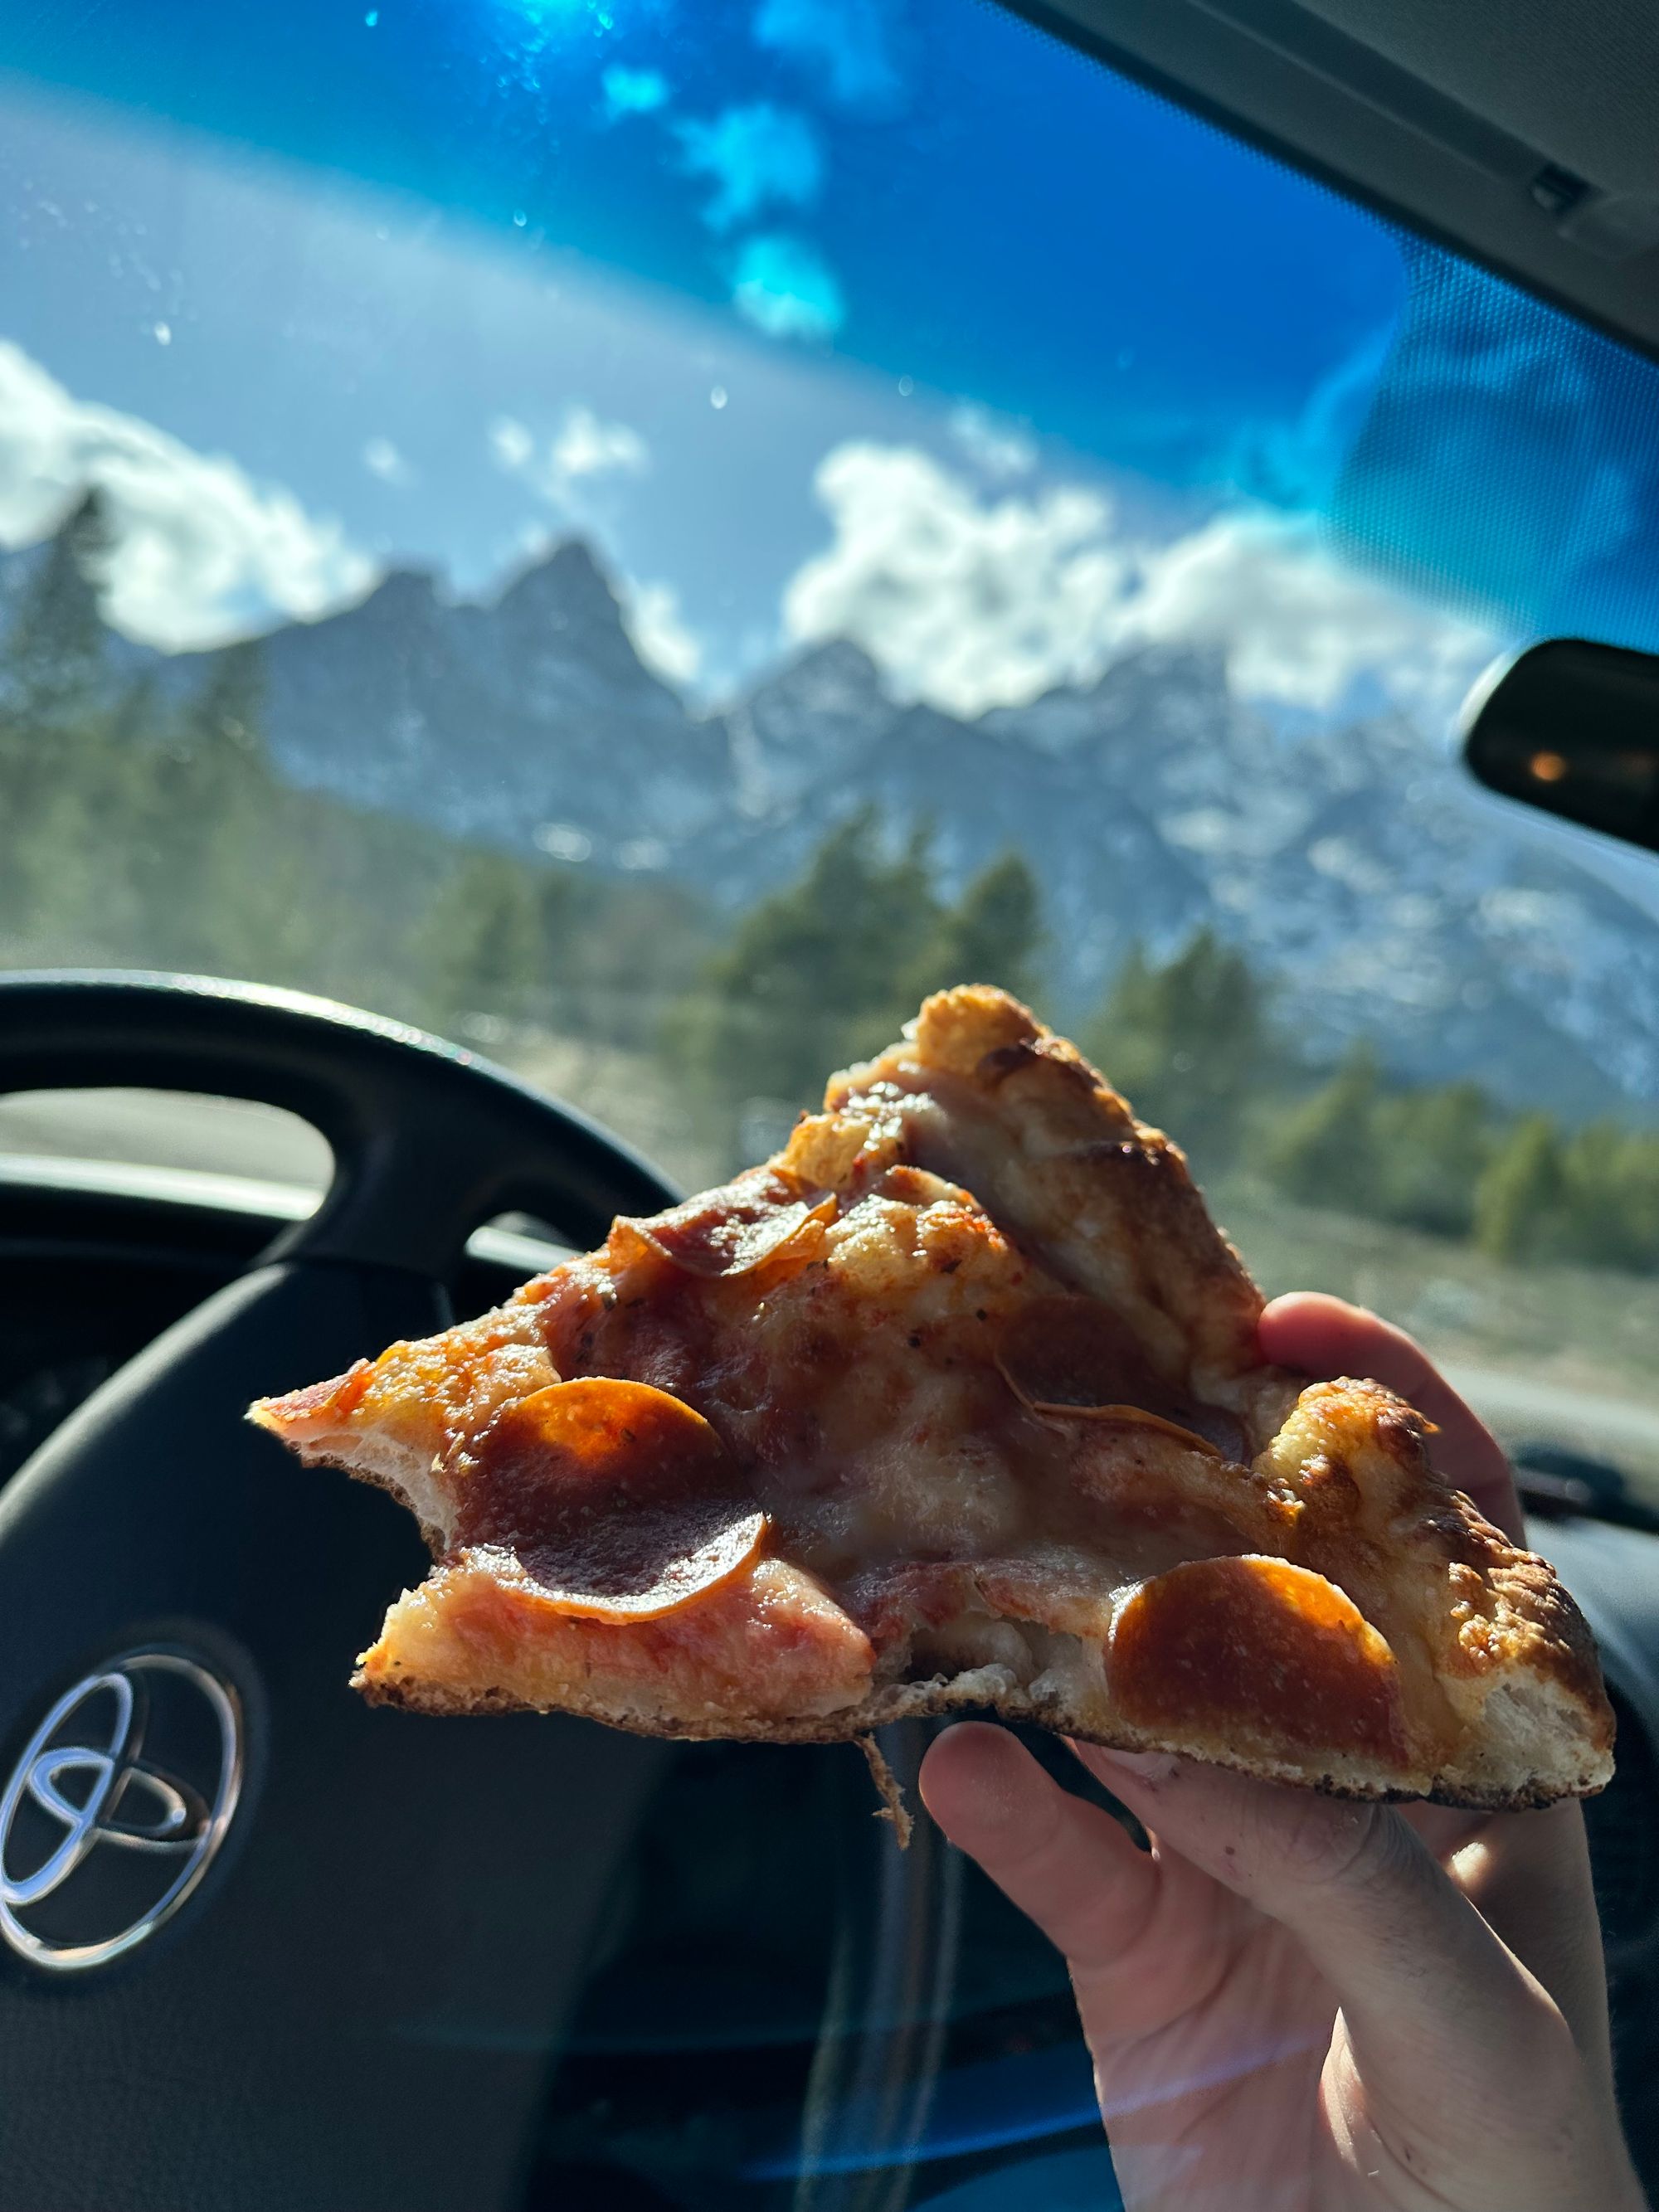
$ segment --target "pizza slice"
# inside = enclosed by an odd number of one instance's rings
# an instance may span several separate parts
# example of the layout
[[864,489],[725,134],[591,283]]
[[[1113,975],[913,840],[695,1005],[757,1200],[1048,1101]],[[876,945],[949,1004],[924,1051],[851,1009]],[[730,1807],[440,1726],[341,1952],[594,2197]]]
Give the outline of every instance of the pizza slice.
[[252,1411],[301,1455],[387,1486],[418,1516],[436,1564],[421,1587],[398,1598],[354,1680],[368,1698],[433,1713],[552,1708],[668,1736],[857,1740],[896,1717],[976,1707],[1120,1747],[1170,1748],[1261,1776],[1347,1794],[1516,1807],[1600,1789],[1611,1773],[1612,1721],[1589,1630],[1546,1563],[1514,1546],[1433,1472],[1419,1416],[1372,1382],[1303,1382],[1258,1360],[1259,1292],[1213,1224],[1176,1146],[1142,1123],[1076,1050],[1001,992],[971,986],[932,997],[899,1044],[837,1078],[775,1159],[651,1219],[617,1219],[604,1247],[532,1281],[495,1311]]

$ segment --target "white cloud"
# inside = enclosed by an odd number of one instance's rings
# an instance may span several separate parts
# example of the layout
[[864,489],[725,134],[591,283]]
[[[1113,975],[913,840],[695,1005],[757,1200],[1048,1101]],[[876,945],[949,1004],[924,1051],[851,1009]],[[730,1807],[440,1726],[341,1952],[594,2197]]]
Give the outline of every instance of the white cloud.
[[1054,684],[1086,674],[1117,619],[1130,566],[1110,532],[1111,507],[1097,491],[1070,486],[989,502],[921,449],[853,441],[832,450],[816,471],[815,489],[834,526],[830,548],[805,562],[787,586],[782,611],[786,632],[796,641],[847,635],[866,647],[900,691],[970,715],[994,704],[1021,702]]
[[0,543],[28,544],[51,528],[78,492],[94,485],[104,495],[114,538],[105,601],[108,618],[128,635],[173,649],[216,644],[278,616],[313,617],[362,592],[372,582],[375,569],[331,519],[313,517],[283,487],[259,483],[226,455],[204,455],[141,419],[75,397],[16,345],[0,340]]
[[920,448],[852,442],[833,449],[818,466],[814,486],[832,524],[832,543],[799,569],[786,588],[782,611],[785,632],[797,642],[845,635],[866,647],[899,692],[967,714],[1024,702],[1057,684],[1091,682],[1112,660],[1143,644],[1178,643],[1219,647],[1240,695],[1280,706],[1331,711],[1366,681],[1401,704],[1444,715],[1496,647],[1489,631],[1422,605],[1343,562],[1322,544],[1313,520],[1250,508],[1226,514],[1164,545],[1127,539],[1106,495],[1085,485],[1054,484],[1016,495],[988,496]]
[[532,462],[536,452],[535,441],[526,426],[514,418],[502,416],[489,425],[488,437],[491,450],[499,466],[507,473],[520,473]]
[[363,465],[374,475],[386,483],[396,486],[404,486],[413,481],[413,472],[404,457],[392,441],[383,436],[374,436],[367,442],[362,452]]
[[626,585],[622,592],[625,625],[641,659],[671,684],[685,686],[696,679],[703,662],[703,641],[682,618],[677,592],[665,582]]
[[672,90],[665,77],[657,70],[613,64],[605,68],[600,80],[603,96],[602,115],[606,123],[614,123],[629,116],[651,113],[667,105]]
[[672,125],[682,147],[684,167],[690,173],[710,177],[717,188],[701,212],[709,228],[722,234],[775,205],[803,207],[816,198],[823,179],[823,158],[816,134],[808,118],[795,110],[764,101],[726,108],[711,120],[689,119]]
[[1316,520],[1252,509],[1219,516],[1191,534],[1144,556],[1140,585],[1125,613],[1125,641],[1185,641],[1224,647],[1233,686],[1245,696],[1326,712],[1336,707],[1356,683],[1367,677],[1397,702],[1440,712],[1452,707],[1498,647],[1492,633],[1410,599],[1341,560],[1323,544]]
[[787,56],[827,88],[831,98],[857,109],[890,108],[902,88],[888,47],[889,19],[884,19],[879,0],[763,0],[751,27],[756,43]]
[[965,455],[984,475],[994,480],[1010,479],[1031,472],[1038,458],[1036,444],[1025,428],[980,406],[964,402],[953,409],[948,421],[949,430]]
[[543,497],[568,512],[573,508],[578,488],[595,479],[617,476],[637,477],[648,472],[651,458],[647,442],[629,424],[605,420],[586,405],[575,403],[567,408],[557,430],[544,448],[523,422],[507,416],[496,419],[488,428],[489,443],[499,468],[524,480]]
[[567,483],[585,477],[617,472],[637,476],[645,472],[649,465],[649,452],[644,439],[628,424],[602,420],[588,408],[578,405],[569,408],[550,451],[550,464],[560,480]]
[[732,267],[732,299],[738,313],[769,337],[821,340],[832,337],[845,319],[845,303],[840,283],[832,269],[808,242],[783,234],[750,237],[741,247]]

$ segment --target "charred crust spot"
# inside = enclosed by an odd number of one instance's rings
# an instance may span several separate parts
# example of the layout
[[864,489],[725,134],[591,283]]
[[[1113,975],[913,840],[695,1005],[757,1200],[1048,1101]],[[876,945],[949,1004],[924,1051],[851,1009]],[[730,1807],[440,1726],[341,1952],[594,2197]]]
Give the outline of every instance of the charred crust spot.
[[1415,1467],[1423,1460],[1423,1438],[1426,1424],[1411,1409],[1395,1401],[1381,1405],[1375,1416],[1374,1432],[1377,1443],[1398,1462],[1407,1467]]
[[1093,1069],[1062,1040],[1047,1036],[1008,1042],[986,1052],[974,1070],[975,1080],[992,1090],[1036,1066],[1049,1070],[1070,1088],[1116,1106],[1115,1096],[1103,1085]]
[[995,1048],[983,1055],[975,1071],[976,1079],[989,1087],[995,1087],[1012,1075],[1036,1063],[1039,1056],[1036,1043],[1027,1041],[1021,1041]]
[[1336,1454],[1321,1453],[1308,1461],[1300,1472],[1299,1480],[1303,1492],[1325,1508],[1343,1509],[1358,1505],[1361,1495],[1355,1477],[1346,1462]]

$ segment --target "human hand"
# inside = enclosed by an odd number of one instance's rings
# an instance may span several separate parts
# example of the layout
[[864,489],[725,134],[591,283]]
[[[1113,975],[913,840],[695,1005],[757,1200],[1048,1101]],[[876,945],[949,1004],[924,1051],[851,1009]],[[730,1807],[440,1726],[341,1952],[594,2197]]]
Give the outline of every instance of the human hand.
[[[1256,1783],[1187,1760],[1076,1746],[1077,1755],[1152,1834],[1149,1856],[1108,1813],[1062,1790],[1006,1730],[971,1723],[942,1735],[924,1762],[921,1789],[933,1816],[1063,1951],[1069,1966],[1127,2212],[1642,2212],[1644,2202],[1625,2149],[1613,2103],[1600,1937],[1579,1805],[1501,1815],[1348,1802]],[[1332,1297],[1298,1294],[1268,1306],[1260,1332],[1265,1358],[1322,1376],[1352,1372],[1388,1383],[1437,1425],[1437,1464],[1499,1525],[1518,1534],[1520,1512],[1498,1445],[1405,1335]]]

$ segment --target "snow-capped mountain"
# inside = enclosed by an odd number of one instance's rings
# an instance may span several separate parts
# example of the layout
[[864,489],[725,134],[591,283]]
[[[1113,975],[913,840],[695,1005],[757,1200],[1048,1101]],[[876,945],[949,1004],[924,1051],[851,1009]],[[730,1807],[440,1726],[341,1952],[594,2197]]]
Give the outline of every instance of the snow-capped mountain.
[[[1219,654],[1160,646],[1121,659],[1096,683],[967,720],[891,697],[870,658],[844,641],[813,648],[770,674],[720,714],[699,717],[640,660],[611,587],[586,547],[570,541],[526,571],[492,604],[456,603],[427,574],[396,572],[354,609],[276,630],[265,641],[266,730],[278,767],[294,781],[599,870],[659,870],[699,884],[729,909],[793,874],[830,825],[868,804],[900,835],[925,823],[951,884],[1012,847],[1025,854],[1042,884],[1056,1010],[1070,1019],[1096,1000],[1133,937],[1164,948],[1204,922],[1239,943],[1278,984],[1281,1019],[1321,1056],[1363,1030],[1402,1073],[1474,1073],[1501,1095],[1580,1113],[1659,1101],[1659,924],[1566,840],[1478,792],[1440,747],[1401,714],[1287,731],[1234,696]],[[168,689],[199,683],[210,655],[184,655],[164,665]]]
[[1243,947],[1278,987],[1279,1017],[1312,1057],[1334,1056],[1355,1033],[1370,1034],[1398,1070],[1427,1077],[1473,1072],[1502,1095],[1577,1113],[1659,1100],[1659,928],[1650,915],[1571,855],[1571,847],[1476,789],[1459,766],[1401,715],[1287,734],[1231,696],[1219,655],[1158,649],[1118,662],[1090,690],[1066,690],[964,725],[924,708],[872,714],[872,741],[861,760],[850,747],[842,714],[832,724],[832,772],[815,784],[803,767],[815,748],[816,663],[832,655],[844,697],[851,647],[835,646],[763,684],[738,714],[790,761],[763,827],[793,861],[834,811],[836,791],[874,798],[897,824],[932,820],[940,860],[957,878],[1011,845],[1027,854],[1043,883],[1057,983],[1074,1004],[1097,995],[1133,935],[1162,947],[1206,921]]
[[[429,573],[394,570],[359,605],[316,623],[288,624],[264,640],[267,732],[280,768],[294,781],[428,819],[456,833],[527,846],[540,830],[613,860],[639,846],[654,861],[659,820],[688,837],[716,817],[730,783],[728,740],[720,725],[694,720],[678,697],[644,667],[628,637],[616,599],[585,546],[570,541],[523,572],[493,604],[449,601]],[[178,655],[167,669],[169,686],[199,683],[210,654]]]

